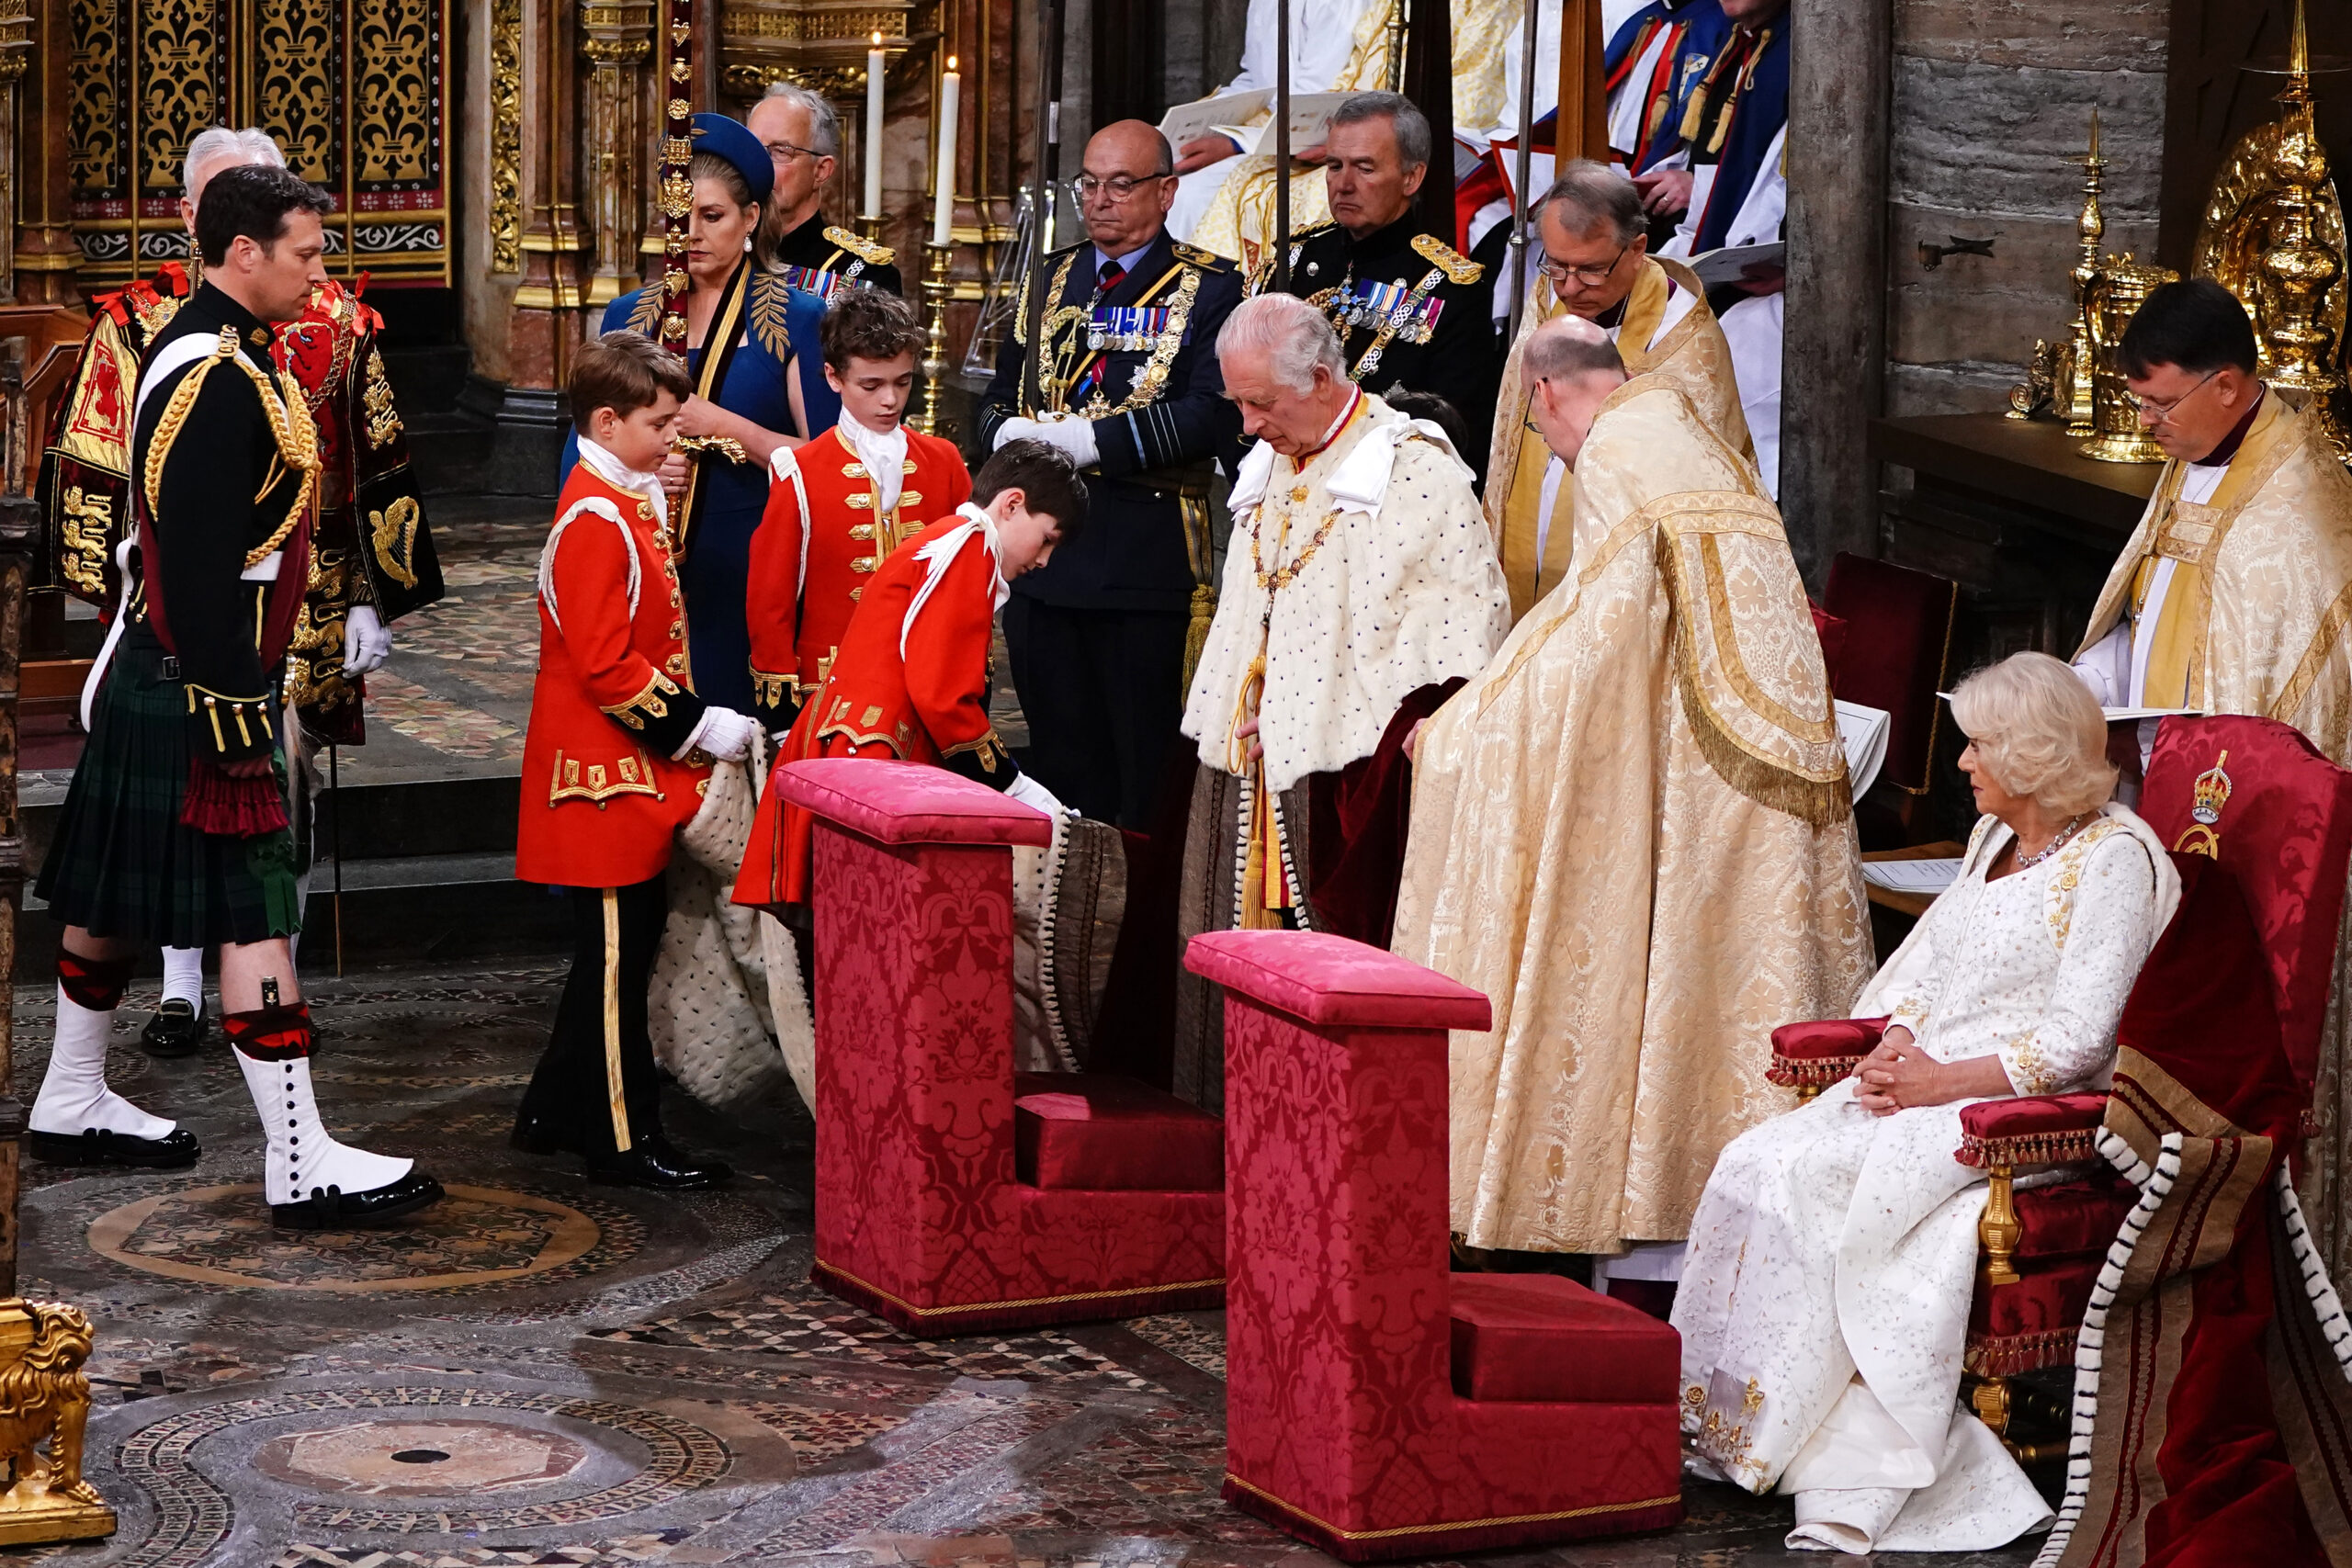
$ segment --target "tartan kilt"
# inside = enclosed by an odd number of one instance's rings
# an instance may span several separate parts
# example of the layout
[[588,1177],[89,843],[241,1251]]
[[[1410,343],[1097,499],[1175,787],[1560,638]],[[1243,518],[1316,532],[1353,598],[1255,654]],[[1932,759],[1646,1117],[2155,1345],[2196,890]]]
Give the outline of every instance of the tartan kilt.
[[[301,928],[295,844],[287,829],[248,839],[204,833],[179,822],[190,761],[184,684],[164,673],[164,651],[144,622],[126,629],[94,705],[91,729],[34,888],[58,919],[103,937],[178,947],[251,943],[295,934]],[[285,789],[286,761],[282,748],[273,757],[280,790]],[[272,721],[283,737],[282,715]]]

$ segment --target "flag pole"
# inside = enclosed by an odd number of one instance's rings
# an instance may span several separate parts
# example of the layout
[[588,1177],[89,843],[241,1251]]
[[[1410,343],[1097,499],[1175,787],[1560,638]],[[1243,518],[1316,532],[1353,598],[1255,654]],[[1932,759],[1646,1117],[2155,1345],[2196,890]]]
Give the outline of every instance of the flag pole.
[[1291,171],[1291,30],[1290,0],[1277,0],[1277,68],[1274,131],[1274,214],[1272,288],[1277,292],[1289,292],[1289,257],[1291,224],[1290,187]]
[[1021,411],[1033,418],[1046,412],[1043,322],[1056,302],[1045,298],[1049,285],[1047,260],[1056,209],[1060,139],[1059,119],[1064,53],[1064,0],[1046,0],[1042,12],[1039,93],[1036,110],[1036,153],[1030,265],[1025,290],[1028,305],[1024,325],[1027,351],[1023,378]]
[[[1516,171],[1511,192],[1511,287],[1508,342],[1517,342],[1527,294],[1526,258],[1530,208],[1527,188],[1532,174],[1532,94],[1534,89],[1539,38],[1539,0],[1529,0],[1523,25],[1521,74],[1515,158]],[[1555,131],[1555,168],[1557,138]]]

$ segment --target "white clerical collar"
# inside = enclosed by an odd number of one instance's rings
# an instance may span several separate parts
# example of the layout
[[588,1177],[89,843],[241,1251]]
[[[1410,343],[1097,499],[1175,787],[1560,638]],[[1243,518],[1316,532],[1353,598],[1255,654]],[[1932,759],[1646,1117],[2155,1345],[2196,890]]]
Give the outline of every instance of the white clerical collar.
[[648,496],[655,510],[658,523],[666,527],[667,499],[657,474],[630,469],[613,454],[583,434],[577,437],[579,457],[597,476],[615,487]]

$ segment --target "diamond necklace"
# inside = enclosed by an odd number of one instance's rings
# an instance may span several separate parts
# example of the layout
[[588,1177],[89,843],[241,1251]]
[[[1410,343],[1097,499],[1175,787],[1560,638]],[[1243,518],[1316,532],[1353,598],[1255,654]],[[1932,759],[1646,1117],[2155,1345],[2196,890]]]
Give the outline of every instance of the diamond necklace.
[[2064,825],[2043,849],[2031,854],[2027,854],[2019,848],[2017,863],[2019,869],[2029,868],[2041,863],[2055,853],[2074,834],[2087,814],[2076,814]]

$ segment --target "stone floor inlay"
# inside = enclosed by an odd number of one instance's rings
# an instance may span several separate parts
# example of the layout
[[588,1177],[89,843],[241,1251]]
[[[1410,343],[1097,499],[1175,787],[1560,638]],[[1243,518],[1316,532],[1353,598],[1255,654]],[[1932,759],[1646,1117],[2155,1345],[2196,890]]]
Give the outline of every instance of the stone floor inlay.
[[[279,1235],[260,1201],[261,1142],[239,1070],[217,1037],[198,1056],[158,1062],[135,1043],[153,991],[135,994],[119,1017],[108,1067],[124,1093],[192,1128],[207,1149],[195,1171],[161,1175],[25,1167],[20,1287],[84,1307],[96,1325],[85,1470],[122,1517],[115,1540],[64,1548],[0,1549],[0,1565],[44,1560],[98,1568],[1328,1568],[1329,1560],[1223,1503],[1225,1325],[1215,1311],[936,1341],[917,1340],[810,1286],[814,1125],[790,1095],[722,1120],[669,1092],[663,1116],[676,1143],[725,1156],[740,1173],[728,1190],[672,1197],[589,1184],[576,1159],[519,1155],[505,1139],[562,982],[559,966],[513,964],[303,979],[322,1032],[321,1105],[337,1136],[421,1162],[451,1190],[438,1209],[381,1231]],[[1744,1568],[1822,1562],[1784,1551],[1790,1502],[1693,1483],[1680,1529],[1510,1555],[1508,1568]],[[54,990],[20,988],[16,1082],[40,1081]],[[2032,1539],[1996,1553],[1905,1560],[1900,1568],[2028,1562]],[[469,642],[413,656],[464,675],[492,667]]]

